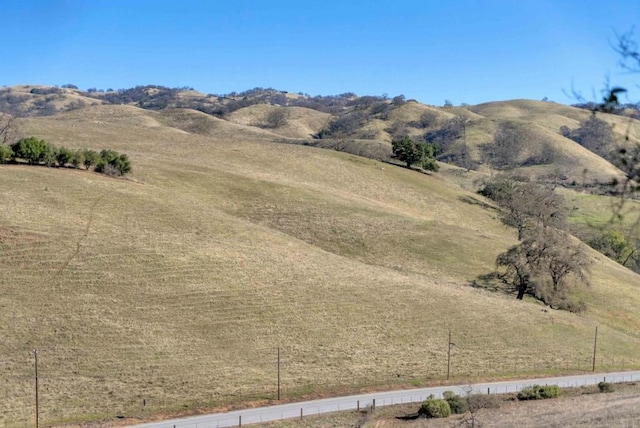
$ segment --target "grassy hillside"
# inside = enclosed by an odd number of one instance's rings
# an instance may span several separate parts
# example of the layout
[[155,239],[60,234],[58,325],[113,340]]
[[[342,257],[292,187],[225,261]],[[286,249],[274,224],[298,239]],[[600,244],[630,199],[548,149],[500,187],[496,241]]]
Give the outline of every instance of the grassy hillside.
[[[499,124],[507,122],[521,125],[531,133],[533,144],[532,150],[552,150],[557,153],[553,162],[546,165],[539,165],[522,169],[522,171],[536,177],[540,177],[558,170],[567,178],[567,184],[574,181],[578,183],[609,182],[611,178],[620,174],[618,169],[600,157],[561,135],[559,129],[564,125],[570,128],[577,128],[580,122],[588,118],[591,112],[577,108],[553,103],[525,100],[512,100],[514,101],[493,102],[470,107],[471,111],[483,118],[472,123],[470,128],[481,128],[470,133],[469,144],[484,144],[492,140]],[[618,139],[617,143],[622,143],[630,122],[634,124],[631,129],[637,128],[635,121],[619,116],[600,114],[598,117],[612,125]],[[631,140],[634,144],[639,141],[634,132],[631,136]],[[534,145],[546,144],[546,148],[539,146]]]
[[[454,334],[453,373],[458,380],[481,376],[507,376],[526,372],[583,370],[589,368],[594,327],[599,325],[599,366],[639,367],[640,278],[596,253],[592,289],[580,290],[589,308],[583,316],[556,311],[506,295],[473,288],[469,284],[479,275],[493,270],[495,256],[515,242],[515,231],[505,227],[487,201],[447,179],[445,174],[429,175],[345,153],[277,142],[277,133],[184,110],[147,111],[130,106],[98,105],[51,116],[23,119],[22,132],[68,147],[110,148],[129,154],[135,170],[129,179],[114,179],[85,171],[9,165],[0,167],[3,202],[0,209],[0,367],[2,373],[0,423],[20,427],[33,416],[32,349],[40,349],[41,417],[50,423],[75,419],[111,419],[118,415],[140,415],[144,399],[149,412],[170,412],[197,405],[224,405],[255,397],[274,397],[276,347],[282,348],[282,380],[285,396],[397,384],[415,384],[444,377],[448,330]],[[468,182],[477,174],[456,170],[461,181]]]
[[[263,104],[259,104],[237,110],[226,116],[226,119],[232,122],[247,126],[267,128],[281,136],[292,138],[310,138],[321,129],[325,128],[330,118],[330,114],[321,112],[307,108],[299,107],[289,107],[285,108],[281,107]],[[275,110],[282,110],[284,115],[284,125],[273,127],[269,125],[268,114]]]
[[101,104],[101,101],[86,96],[78,91],[71,89],[56,88],[47,86],[37,85],[19,85],[17,86],[0,88],[0,111],[20,116],[52,115],[58,112],[82,108],[86,106]]

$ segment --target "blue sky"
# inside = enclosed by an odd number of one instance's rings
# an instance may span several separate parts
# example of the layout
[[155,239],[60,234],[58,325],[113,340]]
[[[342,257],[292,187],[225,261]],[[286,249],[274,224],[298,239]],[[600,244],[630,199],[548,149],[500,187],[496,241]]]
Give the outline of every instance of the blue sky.
[[447,99],[456,104],[520,98],[548,99],[567,104],[576,101],[566,94],[576,89],[589,99],[603,87],[607,75],[613,84],[622,84],[631,90],[630,100],[640,101],[639,76],[623,73],[611,45],[615,42],[615,32],[624,33],[640,22],[640,1],[506,0],[377,1],[290,0],[197,0],[8,0],[2,2],[0,85],[31,84],[63,85],[70,82],[82,88],[125,88],[137,85],[191,86],[204,93],[226,93],[260,86],[315,95],[354,92],[360,95],[402,94],[425,103],[440,105]]

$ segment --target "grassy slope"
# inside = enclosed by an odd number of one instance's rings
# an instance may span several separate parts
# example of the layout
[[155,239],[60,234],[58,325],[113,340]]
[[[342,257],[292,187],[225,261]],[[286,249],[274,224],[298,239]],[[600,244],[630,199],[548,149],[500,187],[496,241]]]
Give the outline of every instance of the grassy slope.
[[[316,134],[320,130],[326,127],[330,118],[330,114],[302,107],[286,107],[286,124],[270,131],[284,137],[295,138],[310,138],[312,134]],[[262,104],[258,104],[243,108],[235,111],[225,117],[228,120],[234,123],[247,126],[264,126],[268,125],[266,120],[268,113],[283,107]]]
[[80,101],[88,105],[97,105],[102,102],[94,98],[86,97],[80,94],[76,90],[68,89],[58,89],[62,92],[53,95],[49,94],[45,95],[33,94],[30,92],[35,89],[49,89],[52,87],[40,85],[17,85],[10,88],[12,94],[27,98],[20,104],[27,110],[33,107],[36,101],[42,102],[49,98],[52,98],[51,102],[57,109],[66,108],[70,103]]
[[398,374],[404,379],[442,376],[446,366],[446,335],[450,328],[455,337],[454,373],[508,373],[542,363],[574,367],[578,357],[588,361],[593,326],[601,325],[601,354],[630,362],[637,357],[640,299],[638,277],[603,259],[594,269],[593,292],[585,296],[591,309],[585,316],[542,310],[539,305],[465,286],[473,278],[492,269],[495,255],[514,242],[514,233],[497,222],[495,213],[471,194],[443,179],[338,152],[269,143],[270,136],[259,132],[233,139],[232,129],[221,138],[169,127],[172,117],[124,106],[97,106],[52,117],[27,119],[23,129],[60,146],[110,148],[129,153],[135,169],[131,180],[117,180],[82,171],[13,166],[2,166],[0,224],[0,365],[5,382],[0,384],[1,418],[13,424],[30,417],[32,398],[30,349],[41,351],[42,415],[46,419],[93,413],[107,417],[136,411],[144,397],[151,409],[179,407],[188,401],[218,403],[237,400],[236,394],[260,391],[273,392],[276,346],[283,348],[283,386],[290,394],[309,385],[383,384]]
[[[468,141],[473,145],[483,144],[490,141],[498,123],[508,121],[525,124],[529,130],[534,130],[540,141],[545,141],[560,155],[554,164],[530,168],[534,175],[548,174],[557,170],[580,183],[588,183],[593,181],[604,182],[610,181],[613,176],[617,176],[619,172],[613,165],[574,142],[561,136],[559,132],[560,126],[565,125],[571,128],[577,128],[580,122],[588,117],[591,112],[559,104],[527,100],[511,100],[513,101],[493,102],[470,107],[472,111],[483,118],[470,128]],[[624,136],[628,129],[630,123],[638,123],[627,118],[600,113],[599,117],[613,126],[614,132],[618,135],[620,143],[624,140]],[[632,126],[630,138],[632,143],[640,141],[636,133],[638,126]]]

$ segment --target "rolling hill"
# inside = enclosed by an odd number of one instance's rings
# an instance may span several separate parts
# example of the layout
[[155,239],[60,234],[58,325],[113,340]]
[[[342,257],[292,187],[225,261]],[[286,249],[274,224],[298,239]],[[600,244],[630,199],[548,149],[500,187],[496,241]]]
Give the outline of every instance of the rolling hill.
[[[500,223],[495,205],[475,193],[472,184],[487,172],[484,166],[475,172],[443,164],[442,173],[427,174],[347,152],[355,147],[391,147],[384,130],[392,120],[417,121],[425,110],[447,119],[461,112],[470,119],[465,142],[472,148],[490,140],[501,122],[522,121],[562,154],[553,165],[523,166],[521,172],[538,178],[558,168],[572,180],[604,180],[619,172],[611,164],[557,133],[560,124],[575,124],[589,112],[549,103],[515,101],[444,110],[409,102],[392,110],[387,119],[379,118],[380,140],[343,137],[341,151],[311,147],[310,133],[318,133],[331,119],[328,113],[297,106],[288,107],[288,125],[273,130],[255,126],[273,106],[258,104],[241,108],[222,118],[188,108],[144,109],[131,105],[97,104],[20,120],[20,132],[71,148],[109,148],[129,154],[135,170],[125,180],[81,170],[7,165],[0,166],[2,203],[0,210],[0,383],[0,423],[17,427],[33,419],[33,349],[39,349],[41,417],[47,423],[114,420],[117,416],[136,417],[273,398],[276,385],[276,349],[281,348],[282,387],[286,397],[443,380],[446,370],[447,338],[450,330],[456,344],[452,358],[453,376],[462,379],[590,369],[594,327],[598,326],[599,367],[640,367],[640,277],[594,251],[587,250],[594,263],[591,288],[576,290],[589,307],[583,315],[553,310],[533,301],[516,301],[514,296],[470,286],[474,279],[493,270],[496,255],[516,242],[516,232]],[[582,190],[566,189],[586,216],[591,204]]]

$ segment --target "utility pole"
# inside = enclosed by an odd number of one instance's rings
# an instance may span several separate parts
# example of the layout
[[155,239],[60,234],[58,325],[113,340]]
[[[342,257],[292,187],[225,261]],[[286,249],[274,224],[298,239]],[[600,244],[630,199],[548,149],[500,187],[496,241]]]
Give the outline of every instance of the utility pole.
[[450,368],[451,354],[451,350],[454,345],[455,347],[455,345],[451,340],[451,331],[449,331],[448,340],[448,344],[447,363],[447,380],[449,379],[450,375]]
[[596,325],[595,332],[594,342],[593,357],[592,372],[595,372],[596,362],[597,341],[598,329],[598,328]]
[[280,349],[278,346],[277,351],[277,399],[279,402],[280,398]]
[[36,428],[39,428],[39,399],[38,376],[38,351],[34,349],[33,351],[34,355],[35,363],[35,412],[36,410],[35,418],[35,422]]

